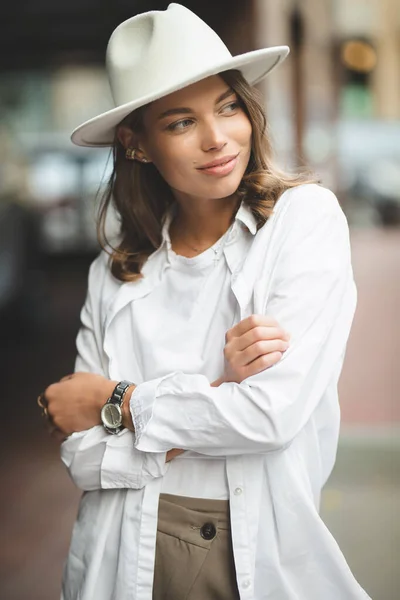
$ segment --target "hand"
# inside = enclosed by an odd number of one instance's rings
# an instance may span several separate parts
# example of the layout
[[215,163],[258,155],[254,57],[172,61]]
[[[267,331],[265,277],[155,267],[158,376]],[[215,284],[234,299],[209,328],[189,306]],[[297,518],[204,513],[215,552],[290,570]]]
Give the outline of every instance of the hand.
[[224,350],[224,373],[221,379],[214,382],[215,387],[223,382],[233,382],[240,383],[249,376],[259,373],[279,362],[289,345],[290,335],[281,328],[275,319],[269,316],[254,314],[242,320],[227,332],[225,337],[226,343]]
[[118,382],[111,381],[100,375],[89,373],[78,372],[63,378],[57,383],[51,384],[44,392],[49,419],[60,435],[64,437],[74,432],[83,431],[101,423],[100,412],[102,407]]
[[172,449],[168,451],[166,455],[166,459],[165,462],[169,462],[170,461],[177,456],[183,453],[186,450],[180,449]]
[[[226,344],[224,350],[225,367],[223,376],[210,384],[214,388],[225,382],[235,382],[240,383],[245,379],[270,367],[279,361],[289,345],[290,335],[280,328],[276,320],[271,317],[260,315],[252,315],[237,324],[226,333]],[[166,462],[170,461],[185,450],[173,449],[167,453]]]

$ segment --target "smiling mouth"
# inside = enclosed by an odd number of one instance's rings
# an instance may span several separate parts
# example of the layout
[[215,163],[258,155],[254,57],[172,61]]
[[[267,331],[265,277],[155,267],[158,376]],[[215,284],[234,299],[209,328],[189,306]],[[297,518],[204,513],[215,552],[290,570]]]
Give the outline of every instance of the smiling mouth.
[[214,169],[225,166],[226,165],[235,160],[238,156],[238,154],[234,156],[232,156],[224,161],[216,164],[212,164],[207,166],[202,167],[198,167],[198,170],[207,170]]

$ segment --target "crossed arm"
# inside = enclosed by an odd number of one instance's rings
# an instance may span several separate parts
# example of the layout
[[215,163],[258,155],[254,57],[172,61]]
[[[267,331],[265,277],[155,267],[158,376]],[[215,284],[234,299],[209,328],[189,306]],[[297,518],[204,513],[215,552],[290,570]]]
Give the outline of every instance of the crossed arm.
[[[289,335],[280,328],[274,319],[260,315],[253,315],[238,324],[227,332],[224,352],[225,364],[224,374],[209,386],[216,387],[227,381],[240,383],[244,379],[271,366],[281,359],[289,344]],[[71,434],[89,429],[101,424],[100,413],[102,407],[118,382],[110,380],[101,374],[80,371],[62,378],[60,382],[50,385],[45,392],[50,417],[53,424],[55,437],[62,439]],[[135,429],[130,408],[130,399],[137,385],[133,384],[126,393],[122,407],[123,424],[126,429],[134,433]],[[166,453],[166,463],[184,450],[173,448]],[[92,343],[94,342],[94,328],[92,327]],[[78,364],[82,362],[82,358],[78,357]]]
[[[267,309],[291,334],[290,348],[276,364],[239,381],[223,381],[215,387],[202,375],[175,372],[155,380],[139,384],[134,390],[129,405],[131,415],[126,415],[128,428],[118,436],[108,436],[99,425],[72,435],[63,443],[62,456],[76,482],[84,489],[95,489],[99,487],[142,487],[151,477],[163,475],[167,453],[174,448],[188,449],[215,456],[276,451],[285,448],[306,424],[342,362],[356,303],[356,293],[352,275],[347,223],[336,202],[329,201],[326,210],[323,197],[320,205],[313,201],[305,219],[302,204],[295,208],[272,276]],[[91,360],[84,362],[84,346],[77,341],[82,351],[76,370],[97,371]],[[87,309],[82,312],[84,332],[89,326],[89,314]],[[136,432],[129,430],[131,417]],[[98,401],[96,418],[99,423]]]

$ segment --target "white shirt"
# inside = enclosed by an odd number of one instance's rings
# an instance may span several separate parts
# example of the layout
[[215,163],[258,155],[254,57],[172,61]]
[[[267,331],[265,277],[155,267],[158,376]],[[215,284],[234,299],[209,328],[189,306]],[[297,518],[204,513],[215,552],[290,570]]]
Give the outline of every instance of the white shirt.
[[[238,305],[231,288],[231,275],[223,250],[226,243],[231,243],[233,226],[210,248],[192,258],[177,255],[172,249],[168,229],[172,218],[169,214],[161,234],[165,241],[164,268],[160,284],[145,297],[131,303],[129,307],[132,320],[132,329],[135,333],[135,351],[140,361],[145,382],[153,379],[179,366],[184,373],[202,373],[211,383],[220,376],[224,368],[223,352],[226,331],[232,327]],[[202,498],[229,499],[229,492],[226,473],[226,461],[224,457],[216,457],[187,451],[172,461],[163,478],[161,492],[170,494]],[[241,228],[235,229],[239,235],[246,235]]]
[[[336,456],[340,416],[337,387],[356,303],[356,292],[352,272],[347,221],[333,193],[315,184],[300,186],[284,193],[275,206],[274,213],[257,233],[253,213],[242,203],[234,223],[232,243],[223,248],[231,276],[231,289],[238,303],[236,322],[252,314],[271,314],[291,335],[290,347],[276,365],[239,383],[225,383],[214,389],[203,373],[186,373],[177,365],[146,381],[131,345],[136,332],[131,330],[130,311],[124,309],[152,292],[162,281],[164,245],[151,255],[143,268],[144,278],[137,282],[123,284],[113,278],[103,254],[91,266],[87,299],[81,315],[82,326],[77,339],[78,353],[76,369],[101,373],[113,380],[129,379],[138,384],[132,395],[130,407],[136,431],[110,436],[100,426],[72,435],[62,445],[62,458],[77,485],[88,492],[83,495],[64,575],[62,598],[71,600],[151,600],[159,493],[170,464],[164,462],[167,450],[179,447],[208,456],[225,458],[230,505],[233,547],[240,600],[359,600],[369,598],[352,575],[339,548],[318,514],[321,489],[331,472]],[[237,235],[239,218],[245,222],[251,235]]]

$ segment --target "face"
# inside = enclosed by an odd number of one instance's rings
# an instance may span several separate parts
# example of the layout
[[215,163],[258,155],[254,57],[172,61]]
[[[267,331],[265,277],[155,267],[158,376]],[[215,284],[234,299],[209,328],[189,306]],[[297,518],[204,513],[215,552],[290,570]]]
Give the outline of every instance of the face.
[[177,199],[185,197],[204,199],[226,198],[235,193],[245,172],[250,157],[251,147],[251,123],[239,103],[236,95],[220,76],[212,76],[167,96],[150,104],[144,112],[144,132],[135,141],[144,152],[147,158],[152,161],[171,188]]

